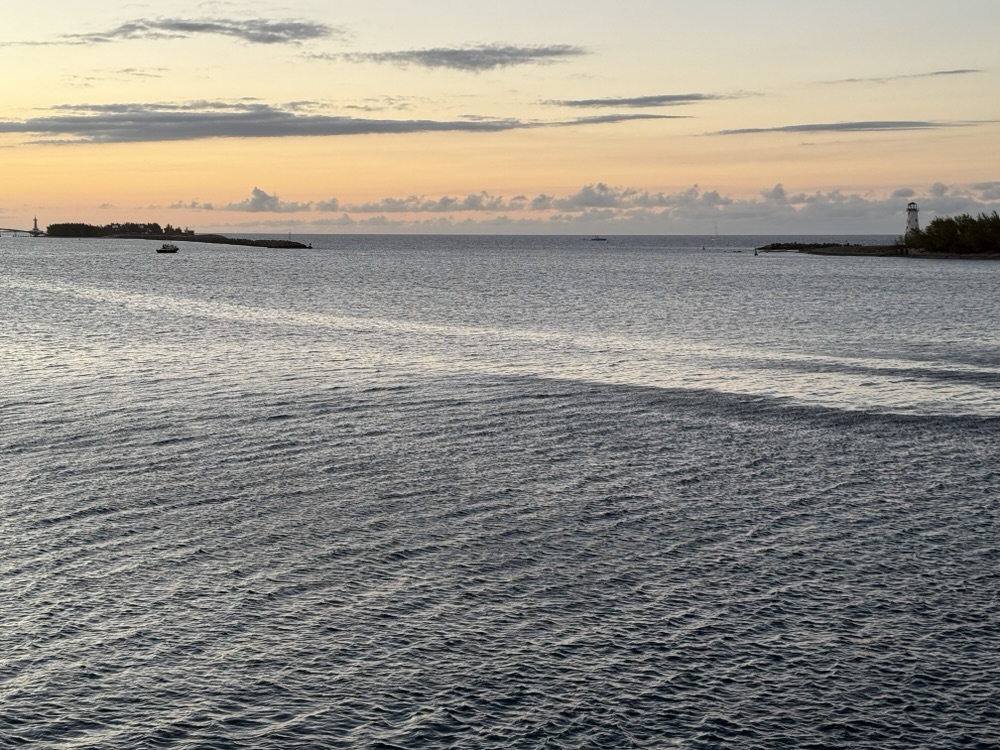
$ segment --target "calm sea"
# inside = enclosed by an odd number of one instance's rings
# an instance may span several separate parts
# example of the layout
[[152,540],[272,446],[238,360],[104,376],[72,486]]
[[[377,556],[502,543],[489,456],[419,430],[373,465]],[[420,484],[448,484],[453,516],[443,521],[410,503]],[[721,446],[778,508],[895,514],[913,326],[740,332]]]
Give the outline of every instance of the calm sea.
[[622,238],[312,236],[312,250],[286,251],[182,243],[178,255],[157,255],[152,242],[4,238],[0,249],[0,745],[70,748],[996,748],[1000,742],[1000,263],[752,253],[771,238],[640,237]]

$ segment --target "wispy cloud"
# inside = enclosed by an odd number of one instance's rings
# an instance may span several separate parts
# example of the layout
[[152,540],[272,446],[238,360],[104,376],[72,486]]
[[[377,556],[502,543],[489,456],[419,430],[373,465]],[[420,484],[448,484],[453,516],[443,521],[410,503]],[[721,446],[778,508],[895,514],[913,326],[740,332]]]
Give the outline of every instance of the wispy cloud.
[[224,36],[252,44],[296,44],[317,39],[346,36],[343,29],[318,22],[297,19],[163,18],[141,18],[128,21],[110,29],[87,33],[65,34],[51,41],[2,42],[0,46],[15,46],[92,45],[138,40],[149,41],[186,39],[202,35]]
[[639,120],[676,119],[669,116],[653,114],[613,114],[556,121],[529,121],[512,118],[487,118],[473,117],[457,120],[401,119],[379,119],[317,114],[302,114],[297,106],[279,108],[252,100],[236,102],[192,102],[176,104],[134,104],[62,105],[52,108],[55,114],[19,121],[0,121],[0,133],[18,133],[34,135],[39,143],[112,143],[178,141],[212,138],[246,138],[359,135],[364,134],[399,134],[437,132],[491,133],[523,129],[624,123]]
[[414,102],[413,98],[403,97],[383,96],[385,97],[370,97],[358,103],[344,105],[345,109],[365,112],[390,111],[406,111],[412,109]]
[[198,19],[163,18],[159,19],[137,19],[129,21],[107,31],[62,36],[66,42],[77,44],[89,44],[133,40],[184,39],[199,35],[216,35],[234,38],[253,44],[293,44],[340,34],[341,30],[326,24],[303,20],[239,19],[211,18]]
[[164,68],[123,68],[117,70],[105,71],[97,70],[87,75],[73,74],[64,75],[63,80],[70,86],[81,88],[92,88],[96,85],[111,80],[148,80],[164,78],[168,69]]
[[849,78],[826,81],[824,83],[832,85],[842,84],[875,83],[883,84],[895,81],[911,79],[919,79],[956,76],[978,74],[983,72],[982,70],[969,68],[965,69],[956,69],[935,71],[911,74],[901,74],[889,76]]
[[139,78],[162,78],[166,72],[167,68],[136,68],[124,68],[114,72],[120,75]]
[[629,97],[618,97],[560,100],[544,100],[542,104],[581,108],[602,108],[606,107],[647,108],[681,106],[701,102],[735,98],[731,95],[704,94],[700,93],[690,93],[688,94],[666,94]]
[[924,121],[853,121],[855,122],[817,123],[790,125],[761,128],[742,128],[717,131],[713,135],[734,135],[764,133],[808,133],[831,132],[843,133],[926,130],[959,127],[967,127],[978,123],[964,122]]
[[615,124],[633,121],[652,120],[666,120],[689,119],[688,116],[675,115],[635,114],[616,114],[595,115],[584,117],[580,117],[562,121],[545,123],[549,126],[594,125],[605,124]]
[[433,69],[447,69],[469,72],[482,72],[497,69],[525,65],[546,65],[589,54],[583,47],[563,44],[536,46],[522,46],[499,44],[488,44],[476,46],[359,53],[317,54],[311,58],[356,63],[388,64],[403,67],[414,66]]

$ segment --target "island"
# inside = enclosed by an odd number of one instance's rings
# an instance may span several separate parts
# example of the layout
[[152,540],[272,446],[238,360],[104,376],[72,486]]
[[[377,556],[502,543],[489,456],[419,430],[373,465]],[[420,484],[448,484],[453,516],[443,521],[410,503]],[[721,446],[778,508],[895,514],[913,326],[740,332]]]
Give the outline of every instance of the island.
[[168,224],[162,227],[157,223],[113,223],[101,226],[79,223],[64,223],[47,225],[46,233],[49,237],[78,238],[136,239],[173,242],[179,240],[194,242],[286,249],[310,249],[311,245],[291,240],[277,239],[261,239],[233,238],[217,234],[199,234],[189,229],[176,228]]

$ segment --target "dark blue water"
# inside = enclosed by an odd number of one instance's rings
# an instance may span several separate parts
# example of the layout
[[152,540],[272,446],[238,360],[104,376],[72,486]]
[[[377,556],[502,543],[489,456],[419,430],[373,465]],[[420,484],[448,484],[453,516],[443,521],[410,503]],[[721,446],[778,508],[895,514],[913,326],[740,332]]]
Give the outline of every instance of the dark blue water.
[[312,237],[315,250],[293,252],[183,244],[177,256],[157,256],[149,243],[3,239],[0,271],[0,598],[0,746],[88,748],[631,747],[663,748],[990,747],[1000,746],[1000,340],[999,263],[751,254],[757,238],[613,238],[606,244],[571,238]]

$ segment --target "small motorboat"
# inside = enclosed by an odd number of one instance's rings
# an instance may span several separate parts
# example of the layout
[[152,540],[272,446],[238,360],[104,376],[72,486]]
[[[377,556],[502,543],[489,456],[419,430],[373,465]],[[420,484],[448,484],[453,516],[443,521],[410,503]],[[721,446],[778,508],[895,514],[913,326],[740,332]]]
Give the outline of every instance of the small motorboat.
[[160,248],[155,251],[158,253],[176,253],[179,249],[177,245],[169,243],[163,243]]

